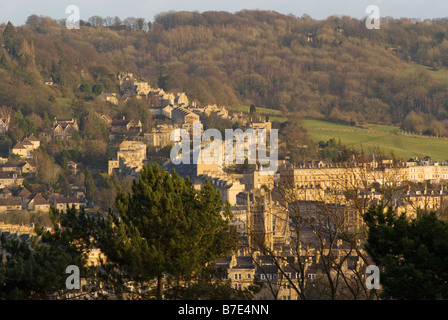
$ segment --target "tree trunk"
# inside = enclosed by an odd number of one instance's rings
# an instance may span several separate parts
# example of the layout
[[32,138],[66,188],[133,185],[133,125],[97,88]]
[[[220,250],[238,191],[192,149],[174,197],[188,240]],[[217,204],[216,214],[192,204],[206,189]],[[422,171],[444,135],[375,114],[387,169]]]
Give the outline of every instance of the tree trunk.
[[158,275],[157,278],[157,291],[156,296],[157,294],[156,298],[159,300],[162,300],[162,292],[163,286],[162,279],[163,281],[162,276],[163,275]]

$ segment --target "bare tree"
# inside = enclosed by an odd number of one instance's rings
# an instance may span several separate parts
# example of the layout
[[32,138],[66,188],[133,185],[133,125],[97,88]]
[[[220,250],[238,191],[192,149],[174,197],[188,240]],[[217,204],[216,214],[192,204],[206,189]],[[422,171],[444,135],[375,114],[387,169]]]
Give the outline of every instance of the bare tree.
[[37,173],[37,178],[47,186],[50,191],[53,191],[54,185],[58,178],[58,176],[61,171],[60,166],[54,163],[50,157],[41,152],[36,153]]
[[115,20],[115,18],[110,16],[106,16],[108,17],[104,18],[104,22],[103,20],[104,26],[109,27],[110,27],[114,26]]
[[10,120],[11,122],[11,117],[13,113],[13,108],[10,106],[2,105],[0,108],[0,119],[2,119],[4,120],[6,125],[9,126]]
[[88,21],[93,27],[97,27],[103,25],[104,21],[105,20],[101,17],[96,15],[89,18]]
[[[362,217],[372,204],[380,204],[385,207],[394,205],[403,194],[405,171],[399,161],[360,154],[345,163],[332,166],[316,166],[314,170],[307,171],[300,179],[294,176],[294,170],[284,170],[271,193],[259,191],[255,192],[254,201],[248,204],[248,232],[250,239],[250,250],[256,264],[262,270],[269,269],[273,264],[278,272],[275,281],[269,281],[265,284],[274,299],[278,298],[281,286],[286,282],[293,289],[298,299],[378,299],[378,291],[367,289],[365,282],[365,268],[372,263],[363,246],[367,233]],[[278,226],[281,220],[286,227],[284,237],[280,239]]]

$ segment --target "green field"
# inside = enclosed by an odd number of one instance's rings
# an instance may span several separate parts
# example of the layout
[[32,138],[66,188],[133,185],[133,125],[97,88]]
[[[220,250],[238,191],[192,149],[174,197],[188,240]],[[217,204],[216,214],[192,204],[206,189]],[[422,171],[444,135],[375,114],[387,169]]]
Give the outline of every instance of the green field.
[[[281,115],[281,111],[279,110],[272,109],[259,107],[256,107],[256,112],[261,115],[268,115],[270,116]],[[234,106],[228,107],[229,110],[235,112],[242,112],[249,113],[250,109],[250,106],[246,105],[243,105],[239,106]]]
[[[268,108],[256,107],[256,113],[264,118],[267,114],[269,116],[269,120],[272,122],[276,121],[281,122],[285,122],[289,119],[279,110],[271,109]],[[240,106],[234,106],[228,107],[229,111],[234,112],[240,112],[249,113],[250,108],[251,107],[247,105],[244,105]]]
[[304,120],[303,124],[314,141],[326,141],[333,138],[352,148],[367,151],[372,148],[380,148],[385,155],[390,155],[392,151],[394,155],[399,158],[423,157],[428,156],[433,160],[444,161],[448,159],[448,139],[442,139],[429,137],[400,135],[396,134],[398,127],[382,125],[367,125],[367,128],[361,128],[324,121],[318,120]]
[[406,63],[406,68],[402,71],[401,76],[405,76],[421,71],[426,71],[434,78],[440,80],[448,81],[448,69],[444,68],[440,68],[439,70],[435,71],[434,71],[432,67],[426,66],[420,64],[414,63]]
[[56,101],[62,105],[63,105],[70,107],[71,105],[73,100],[69,98],[65,98],[60,97],[56,98]]
[[[351,148],[368,152],[374,148],[379,149],[387,156],[393,155],[398,158],[408,159],[412,157],[417,157],[421,158],[428,156],[434,160],[443,161],[448,160],[448,139],[429,137],[404,135],[398,134],[399,127],[388,125],[367,125],[363,128],[321,120],[305,119],[302,123],[307,130],[314,142],[327,141],[333,138],[345,145]],[[257,113],[264,116],[269,115],[271,121],[276,121],[283,122],[290,119],[280,111],[266,108],[257,107]],[[249,106],[238,106],[234,107],[228,107],[230,111],[244,112],[249,113]],[[431,71],[432,74],[438,77],[448,79],[448,70],[440,70],[435,72]],[[425,67],[417,64],[409,64],[409,73]]]

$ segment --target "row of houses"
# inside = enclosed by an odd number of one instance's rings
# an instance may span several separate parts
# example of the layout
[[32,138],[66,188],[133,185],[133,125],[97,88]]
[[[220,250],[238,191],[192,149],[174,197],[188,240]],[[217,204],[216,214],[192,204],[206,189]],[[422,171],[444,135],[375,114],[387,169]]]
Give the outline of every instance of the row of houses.
[[378,158],[373,155],[366,157],[361,161],[354,160],[351,164],[345,165],[337,165],[321,162],[311,162],[297,167],[291,166],[286,167],[281,170],[282,182],[300,187],[304,187],[341,188],[339,189],[355,188],[365,182],[369,185],[373,183],[394,183],[398,185],[409,182],[418,183],[422,183],[427,181],[430,183],[441,183],[448,180],[448,163],[444,162],[419,161],[412,159],[405,161],[396,161],[386,158]]
[[73,206],[78,209],[83,205],[78,198],[71,196],[64,196],[56,193],[50,194],[46,199],[41,193],[31,193],[26,187],[21,187],[13,191],[6,187],[5,187],[0,190],[0,212],[17,211],[25,210],[30,211],[38,211],[47,212],[50,208],[50,202],[57,209],[63,212],[67,211],[67,206],[71,208]]
[[6,159],[6,160],[0,167],[0,171],[3,172],[14,172],[20,175],[29,174],[34,174],[37,170],[36,166],[35,161],[31,159],[23,160],[12,160]]
[[[76,119],[58,119],[55,117],[52,128],[43,130],[39,133],[39,137],[44,141],[48,142],[53,141],[68,141],[73,139],[73,135],[75,132],[79,132],[79,126]],[[115,134],[123,134],[131,132],[142,133],[142,124],[140,120],[131,120],[124,117],[121,119],[113,119],[108,116],[103,114],[99,118],[110,128],[112,139]],[[13,148],[12,152],[18,154],[24,157],[29,157],[29,151],[25,150],[26,144],[22,142],[22,145],[19,144]],[[37,143],[39,140],[32,136],[33,142]]]
[[[183,105],[185,106],[189,104],[189,100],[185,93],[177,93],[177,94],[166,92],[160,88],[152,88],[147,82],[136,79],[132,73],[125,73],[118,76],[117,80],[120,90],[120,96],[121,100],[126,101],[131,98],[146,100],[151,108],[158,108],[170,105]],[[112,94],[117,100],[115,100],[110,96],[106,96],[105,99],[109,98],[109,102],[116,104],[118,104],[118,100],[119,94]]]

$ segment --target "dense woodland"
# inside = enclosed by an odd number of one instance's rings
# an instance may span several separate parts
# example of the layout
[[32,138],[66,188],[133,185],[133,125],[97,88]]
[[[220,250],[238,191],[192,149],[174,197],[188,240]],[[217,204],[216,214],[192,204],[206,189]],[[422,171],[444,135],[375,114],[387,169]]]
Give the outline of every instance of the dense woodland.
[[[213,103],[224,105],[254,104],[263,107],[300,112],[304,115],[355,123],[378,121],[399,124],[412,112],[404,129],[416,132],[432,130],[431,134],[443,134],[448,113],[447,83],[430,76],[428,72],[403,75],[404,63],[412,61],[438,69],[448,67],[448,19],[418,20],[383,18],[380,30],[367,30],[364,21],[344,16],[332,16],[324,20],[315,20],[306,15],[299,17],[267,11],[241,11],[234,14],[223,12],[171,12],[158,14],[152,23],[144,19],[128,18],[122,21],[118,18],[96,16],[81,22],[80,29],[67,30],[63,21],[31,15],[24,26],[1,25],[0,30],[3,34],[0,52],[0,73],[2,81],[0,103],[20,109],[25,116],[34,113],[43,119],[45,112],[50,116],[70,116],[80,110],[66,108],[55,98],[62,97],[74,98],[98,94],[105,90],[117,91],[115,79],[118,72],[130,71],[154,85],[175,92],[186,92],[188,96],[204,104]],[[52,88],[45,87],[41,81],[51,77],[57,85]],[[423,119],[423,127],[417,123]]]

